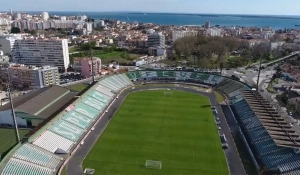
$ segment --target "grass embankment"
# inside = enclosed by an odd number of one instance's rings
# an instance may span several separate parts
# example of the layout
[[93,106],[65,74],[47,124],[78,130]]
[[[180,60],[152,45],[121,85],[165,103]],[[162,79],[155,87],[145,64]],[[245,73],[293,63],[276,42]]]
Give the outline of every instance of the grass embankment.
[[79,84],[72,85],[68,87],[69,89],[79,92],[83,91],[84,89],[88,87],[88,85],[83,83],[79,83]]
[[278,79],[276,79],[272,81],[268,84],[267,90],[270,94],[271,93],[275,94],[276,93],[276,89],[275,91],[273,87],[275,84],[278,84]]

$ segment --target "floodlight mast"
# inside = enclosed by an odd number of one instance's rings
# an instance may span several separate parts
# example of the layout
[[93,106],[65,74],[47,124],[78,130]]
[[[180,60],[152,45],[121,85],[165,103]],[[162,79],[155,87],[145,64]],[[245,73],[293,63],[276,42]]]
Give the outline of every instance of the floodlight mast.
[[261,70],[262,64],[262,58],[260,58],[259,66],[258,73],[257,82],[256,86],[256,90],[259,91],[259,82]]
[[10,77],[8,72],[8,80],[7,89],[9,97],[11,108],[12,115],[15,129],[16,143],[19,143],[20,142],[20,138],[18,130],[18,125],[16,119],[14,108],[13,101],[11,96],[10,81]]
[[95,81],[94,74],[94,68],[93,55],[93,49],[90,49],[91,62],[91,66],[92,78],[92,83],[96,82]]

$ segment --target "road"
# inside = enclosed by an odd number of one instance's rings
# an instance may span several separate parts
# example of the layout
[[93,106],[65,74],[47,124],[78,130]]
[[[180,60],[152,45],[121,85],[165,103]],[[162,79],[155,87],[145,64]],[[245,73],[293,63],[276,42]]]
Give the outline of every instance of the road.
[[[67,164],[67,174],[76,175],[83,175],[82,164],[83,161],[105,128],[108,124],[115,112],[122,103],[126,97],[130,92],[136,91],[143,90],[147,89],[147,86],[138,87],[134,89],[129,89],[120,94],[118,99],[115,100],[111,105],[107,113],[106,112],[94,126],[94,131],[90,131],[84,140],[84,144],[80,146],[70,158]],[[221,122],[221,129],[220,133],[225,134],[229,145],[229,149],[224,150],[230,172],[231,175],[245,175],[245,170],[244,172],[243,166],[241,162],[233,140],[225,118],[221,108],[218,104],[217,99],[214,93],[210,93],[202,92],[192,89],[180,87],[176,87],[176,89],[191,92],[200,94],[206,96],[210,99],[211,105],[215,105],[218,112],[218,116]],[[170,86],[165,86],[167,87],[160,86],[160,88],[170,88]]]

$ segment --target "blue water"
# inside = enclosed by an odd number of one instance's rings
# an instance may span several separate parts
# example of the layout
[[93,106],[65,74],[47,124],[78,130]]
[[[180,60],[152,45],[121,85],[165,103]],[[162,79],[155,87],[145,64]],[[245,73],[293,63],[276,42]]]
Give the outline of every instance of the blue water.
[[[300,28],[300,27],[295,27],[296,24],[300,25],[300,16],[272,16],[238,15],[217,15],[195,14],[178,14],[156,13],[147,13],[146,15],[143,13],[136,13],[114,12],[87,12],[86,14],[90,17],[96,19],[118,19],[116,20],[135,22],[133,21],[148,23],[154,23],[164,25],[203,25],[205,21],[210,21],[212,26],[216,25],[225,26],[234,26],[257,27],[270,27],[274,29],[296,28]],[[49,12],[50,15],[70,16],[77,15],[85,13],[81,12]]]

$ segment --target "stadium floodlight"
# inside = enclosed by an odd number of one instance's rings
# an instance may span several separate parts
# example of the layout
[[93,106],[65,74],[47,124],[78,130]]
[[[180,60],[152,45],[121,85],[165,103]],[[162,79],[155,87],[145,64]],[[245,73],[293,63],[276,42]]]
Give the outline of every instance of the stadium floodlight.
[[14,124],[15,128],[16,140],[17,142],[15,143],[19,143],[20,142],[20,138],[18,130],[18,125],[16,119],[14,108],[13,101],[11,95],[10,82],[10,78],[8,79],[9,81],[7,85],[7,89],[8,93],[11,106],[11,110]]
[[161,161],[153,160],[146,160],[145,166],[146,168],[157,169],[161,169],[162,167],[162,162]]
[[173,95],[172,92],[164,92],[164,95],[167,96],[172,96]]

